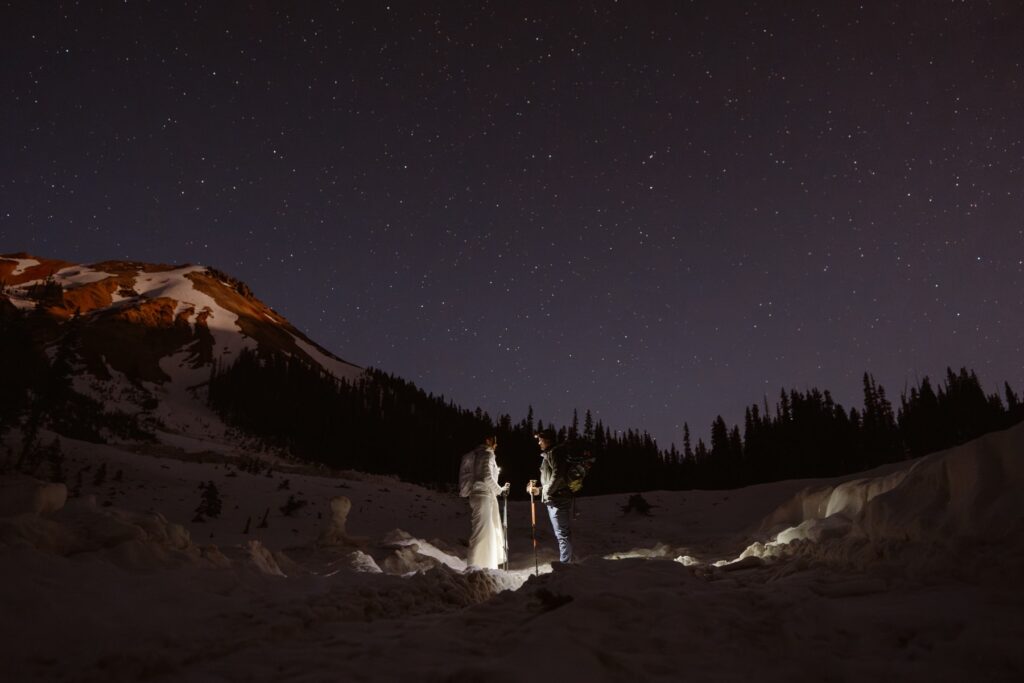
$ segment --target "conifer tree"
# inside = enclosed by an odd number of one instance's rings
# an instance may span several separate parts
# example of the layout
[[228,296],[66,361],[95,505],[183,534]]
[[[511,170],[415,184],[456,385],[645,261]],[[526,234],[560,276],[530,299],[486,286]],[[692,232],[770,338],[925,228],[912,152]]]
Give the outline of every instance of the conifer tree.
[[106,462],[102,462],[93,478],[93,485],[98,487],[104,484],[106,480],[107,474],[107,466]]
[[222,507],[222,502],[219,491],[213,481],[209,481],[204,484],[200,484],[199,488],[201,492],[200,498],[200,502],[195,511],[193,522],[204,522],[206,517],[214,518],[219,517]]
[[50,468],[50,480],[54,482],[64,483],[66,479],[64,464],[65,459],[61,443],[59,438],[54,438],[46,450],[46,459]]
[[696,449],[693,450],[693,457],[696,461],[698,465],[707,465],[709,460],[708,447],[705,443],[702,438],[698,438]]
[[280,509],[280,510],[284,516],[289,517],[307,505],[309,501],[297,499],[294,494],[290,494],[288,499],[284,505]]

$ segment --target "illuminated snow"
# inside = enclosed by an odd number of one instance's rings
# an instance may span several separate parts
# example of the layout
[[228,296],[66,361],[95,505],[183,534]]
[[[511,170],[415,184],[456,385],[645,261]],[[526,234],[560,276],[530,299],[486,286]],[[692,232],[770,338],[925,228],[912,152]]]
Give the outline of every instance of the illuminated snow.
[[[70,486],[78,469],[89,464],[81,496],[65,503],[57,488],[41,498],[13,493],[39,486],[25,480],[5,479],[0,530],[0,651],[10,680],[165,678],[179,680],[540,680],[539,670],[571,680],[677,680],[681,671],[698,680],[1014,680],[1024,665],[1019,599],[1023,557],[1024,424],[955,449],[861,475],[832,480],[778,482],[732,491],[644,492],[654,511],[650,516],[621,513],[625,494],[578,500],[573,539],[583,559],[577,566],[558,566],[550,528],[539,525],[539,578],[535,574],[528,501],[509,502],[511,571],[465,569],[468,506],[462,499],[385,477],[355,473],[332,474],[265,455],[257,472],[240,471],[196,436],[190,452],[140,446],[95,445],[62,438]],[[194,521],[200,483],[214,481],[224,504],[219,518]],[[280,509],[293,494],[308,504],[288,517]],[[100,462],[107,464],[107,481],[91,483]]]

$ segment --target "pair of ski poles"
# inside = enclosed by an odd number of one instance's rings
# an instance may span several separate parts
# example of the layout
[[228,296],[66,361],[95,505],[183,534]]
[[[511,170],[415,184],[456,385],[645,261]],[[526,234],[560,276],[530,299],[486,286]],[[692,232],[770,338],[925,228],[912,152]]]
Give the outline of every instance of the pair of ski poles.
[[[531,521],[532,541],[534,553],[535,565],[535,575],[539,575],[538,544],[536,530],[536,509],[535,498],[533,491],[536,484],[536,480],[530,480]],[[508,538],[508,492],[504,492],[502,527],[503,525],[504,549],[504,571],[508,570],[509,547]]]

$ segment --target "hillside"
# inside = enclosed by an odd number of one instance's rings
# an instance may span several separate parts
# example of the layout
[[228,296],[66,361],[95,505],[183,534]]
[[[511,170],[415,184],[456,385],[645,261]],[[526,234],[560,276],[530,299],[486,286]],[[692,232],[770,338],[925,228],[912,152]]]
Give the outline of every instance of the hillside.
[[63,346],[72,345],[73,390],[97,400],[106,409],[117,410],[157,425],[156,431],[172,443],[199,436],[214,440],[227,430],[206,406],[205,387],[214,366],[229,366],[245,348],[297,358],[337,378],[351,380],[362,375],[362,369],[339,358],[317,344],[254,295],[245,284],[212,268],[195,265],[176,266],[120,261],[108,261],[86,265],[36,257],[26,254],[0,255],[0,308],[23,311],[34,341],[52,360]]

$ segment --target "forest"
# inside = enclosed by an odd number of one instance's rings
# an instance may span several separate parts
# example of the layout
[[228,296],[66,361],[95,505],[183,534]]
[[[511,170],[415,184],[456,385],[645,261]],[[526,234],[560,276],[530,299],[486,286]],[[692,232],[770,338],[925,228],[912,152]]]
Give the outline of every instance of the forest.
[[850,410],[835,402],[828,390],[782,390],[772,406],[766,399],[747,408],[743,425],[728,426],[720,416],[711,424],[710,443],[691,441],[689,425],[684,426],[681,447],[660,448],[648,433],[629,429],[621,432],[593,419],[591,411],[575,412],[571,425],[545,423],[530,411],[521,421],[463,408],[444,398],[427,393],[406,380],[372,369],[354,383],[341,381],[297,358],[246,350],[229,367],[215,365],[209,385],[209,403],[226,421],[262,438],[268,445],[290,450],[294,455],[335,468],[393,474],[410,481],[445,489],[453,486],[460,456],[492,432],[499,437],[497,456],[503,479],[513,481],[513,494],[537,474],[538,450],[532,434],[544,427],[555,428],[561,441],[592,452],[596,460],[585,482],[584,495],[661,489],[730,488],[783,479],[835,476],[917,456],[959,444],[1024,419],[1020,396],[1005,382],[1003,395],[985,393],[974,371],[948,369],[942,385],[935,386],[927,376],[901,396],[895,408],[883,387],[867,372],[863,379],[864,404]]
[[[537,477],[538,449],[532,434],[545,426],[557,430],[560,441],[596,456],[582,495],[669,489],[726,489],[783,479],[829,477],[855,472],[951,447],[1024,420],[1020,395],[1006,382],[999,393],[986,394],[973,370],[948,370],[938,383],[926,377],[903,393],[895,403],[869,373],[863,375],[863,405],[847,408],[834,401],[828,390],[781,390],[770,404],[767,396],[747,407],[742,425],[728,425],[720,415],[710,427],[710,440],[691,439],[690,426],[685,423],[680,446],[660,447],[648,433],[631,429],[619,430],[594,419],[590,410],[575,411],[571,425],[546,424],[531,411],[517,422],[507,414],[493,417],[480,409],[469,410],[398,377],[371,368],[356,383],[341,381],[303,360],[286,355],[245,350],[229,365],[213,363],[207,394],[210,406],[232,425],[258,438],[268,447],[285,449],[296,457],[334,468],[389,474],[439,489],[453,488],[460,456],[492,433],[499,437],[498,463],[518,496],[528,479]],[[36,436],[43,427],[68,437],[98,442],[110,437],[151,441],[160,424],[145,417],[144,405],[134,414],[114,410],[72,389],[72,378],[78,370],[81,319],[76,315],[62,325],[58,336],[49,317],[0,305],[0,357],[3,361],[0,395],[0,434],[17,425],[25,432],[24,447],[18,459],[40,460],[45,449]],[[43,340],[57,336],[50,355],[42,352]]]

